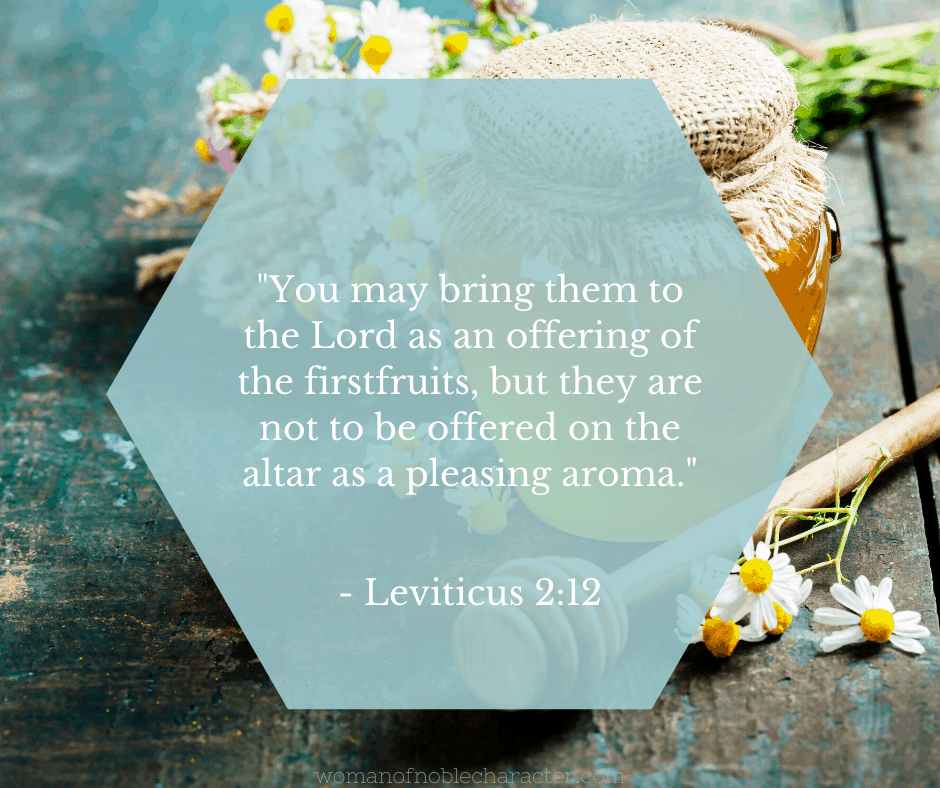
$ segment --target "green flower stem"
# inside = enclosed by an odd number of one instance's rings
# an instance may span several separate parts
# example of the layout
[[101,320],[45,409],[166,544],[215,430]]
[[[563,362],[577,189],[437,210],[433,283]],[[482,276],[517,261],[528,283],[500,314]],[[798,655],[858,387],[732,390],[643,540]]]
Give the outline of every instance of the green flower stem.
[[477,23],[465,20],[451,19],[446,20],[439,20],[438,25],[431,30],[440,30],[441,27],[447,25],[469,27],[478,27]]
[[[771,513],[768,524],[768,537],[773,532],[774,538],[772,544],[774,557],[777,555],[781,546],[812,536],[816,533],[838,525],[844,525],[838,550],[835,557],[802,570],[798,574],[803,574],[834,564],[836,568],[837,582],[847,581],[841,570],[841,563],[850,531],[857,521],[862,500],[875,479],[891,460],[891,454],[878,444],[872,444],[880,450],[880,458],[870,458],[875,464],[856,489],[848,507],[839,506],[841,479],[837,453],[837,471],[836,506],[814,509],[798,509],[780,508]],[[817,523],[814,527],[795,536],[780,540],[780,532],[783,522],[789,519],[804,520]],[[774,526],[774,519],[780,517]]]
[[361,39],[356,38],[347,50],[341,59],[341,62],[345,64],[351,56],[355,50],[359,47],[361,43]]

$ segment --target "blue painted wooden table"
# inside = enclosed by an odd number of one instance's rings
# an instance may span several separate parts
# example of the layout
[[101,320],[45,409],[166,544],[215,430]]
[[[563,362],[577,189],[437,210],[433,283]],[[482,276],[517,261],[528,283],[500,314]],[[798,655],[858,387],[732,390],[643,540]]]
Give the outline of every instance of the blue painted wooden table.
[[[0,211],[0,710],[0,786],[302,786],[319,784],[321,771],[465,770],[491,781],[504,773],[571,774],[641,786],[762,785],[934,785],[940,773],[940,640],[927,540],[937,527],[934,494],[940,487],[940,458],[934,449],[883,474],[867,498],[849,552],[847,575],[893,576],[898,608],[920,610],[933,634],[922,658],[866,645],[821,656],[809,611],[828,602],[823,572],[805,610],[780,640],[742,648],[728,661],[713,660],[700,645],[690,648],[652,712],[296,712],[286,710],[142,461],[113,450],[125,433],[104,394],[153,307],[133,292],[134,257],[191,238],[192,227],[163,232],[117,222],[125,189],[144,184],[171,190],[194,172],[191,85],[222,56],[257,70],[257,8],[202,7],[197,19],[213,19],[219,33],[189,41],[185,5],[115,2],[61,7],[9,7],[0,64],[0,172],[4,199]],[[900,289],[889,290],[862,134],[843,139],[828,159],[835,183],[831,199],[843,222],[846,252],[835,269],[817,360],[835,394],[797,464],[821,455],[905,404],[904,376],[920,395],[940,384],[940,258],[936,252],[940,205],[940,103],[882,124],[880,145],[893,229],[907,240],[894,247]],[[777,6],[765,17],[813,38],[839,26],[838,13]],[[863,27],[937,15],[922,6],[860,9]],[[547,9],[565,23],[581,6]],[[813,556],[833,548],[820,538],[812,544]],[[710,10],[745,15],[732,2]],[[653,18],[670,9],[661,5],[643,11]],[[899,351],[899,324],[910,339]]]

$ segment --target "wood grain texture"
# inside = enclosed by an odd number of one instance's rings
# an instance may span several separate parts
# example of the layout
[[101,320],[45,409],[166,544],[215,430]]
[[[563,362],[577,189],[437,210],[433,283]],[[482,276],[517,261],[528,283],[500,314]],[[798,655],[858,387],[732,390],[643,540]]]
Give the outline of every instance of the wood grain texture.
[[[940,252],[940,103],[933,100],[922,111],[892,118],[881,124],[881,149],[895,234],[901,241],[893,246],[901,287],[901,296],[910,344],[916,388],[919,396],[940,386]],[[940,496],[940,441],[927,452],[936,497]]]
[[[186,77],[162,68],[146,87],[176,98],[157,108],[115,56],[102,54],[93,35],[83,34],[32,55],[8,46],[0,54],[4,208],[0,215],[0,786],[293,788],[318,784],[317,772],[424,769],[552,772],[575,772],[639,786],[933,785],[940,776],[938,627],[916,484],[909,462],[887,471],[870,493],[850,546],[846,572],[894,576],[898,607],[921,610],[933,634],[921,659],[869,645],[821,656],[807,609],[778,641],[744,647],[728,662],[713,660],[701,646],[690,648],[654,709],[647,713],[370,712],[288,711],[284,706],[143,462],[134,454],[135,469],[104,444],[106,433],[127,437],[104,394],[153,307],[133,294],[134,257],[180,245],[192,228],[150,235],[140,228],[115,226],[124,190],[144,183],[170,189],[196,171],[179,127],[191,117]],[[850,135],[828,162],[844,199],[833,201],[846,233],[845,255],[835,270],[818,359],[835,396],[798,460],[800,466],[903,405],[886,298],[862,146]],[[935,121],[919,127],[906,120],[886,133],[886,151],[899,191],[897,229],[915,227],[902,259],[919,387],[939,383],[936,280],[937,152]],[[791,27],[811,39],[836,25],[813,10]],[[822,536],[792,554],[800,563],[834,548],[834,537]],[[201,75],[214,66],[187,46],[179,57]],[[889,24],[883,5],[862,9],[861,25]],[[829,604],[823,572],[808,607]],[[744,15],[754,8],[730,2],[710,10]],[[83,433],[75,442],[61,436],[69,429]],[[134,117],[147,119],[143,130],[129,125]]]
[[[810,625],[811,609],[834,605],[827,588],[834,580],[831,567],[817,572],[808,606],[781,637],[738,649],[729,661],[716,660],[700,645],[690,647],[653,712],[594,712],[616,769],[631,775],[635,785],[702,785],[711,780],[743,785],[935,785],[940,767],[940,755],[935,726],[940,707],[940,669],[937,615],[926,549],[923,518],[914,470],[908,460],[884,472],[870,492],[851,538],[844,570],[850,578],[863,573],[875,582],[887,574],[894,578],[897,609],[917,609],[932,632],[926,656],[915,658],[868,644],[822,655],[818,643],[828,628]],[[827,162],[844,200],[833,200],[844,231],[844,255],[833,269],[828,306],[816,359],[835,394],[795,465],[799,466],[828,452],[839,441],[858,434],[904,403],[879,250],[869,243],[876,230],[861,137],[856,133],[843,140]],[[789,552],[796,566],[805,566],[836,550],[838,534],[822,534]]]

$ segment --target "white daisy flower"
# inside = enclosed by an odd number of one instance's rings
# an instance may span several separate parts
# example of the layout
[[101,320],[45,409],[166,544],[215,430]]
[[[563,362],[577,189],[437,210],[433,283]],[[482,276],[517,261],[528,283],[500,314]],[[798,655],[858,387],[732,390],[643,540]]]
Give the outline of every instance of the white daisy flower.
[[494,44],[490,39],[481,37],[469,37],[466,50],[461,54],[460,63],[461,68],[472,72],[480,68],[491,57],[495,54],[496,50]]
[[386,241],[393,241],[397,243],[409,243],[416,238],[422,241],[430,242],[436,239],[438,226],[435,208],[430,202],[422,202],[422,194],[416,189],[408,189],[391,201],[390,208],[393,217],[388,224],[384,234]]
[[717,608],[712,607],[708,615],[698,628],[691,638],[690,643],[702,642],[713,656],[724,658],[729,657],[741,640],[749,642],[759,642],[765,639],[768,633],[751,622],[745,626],[741,626],[738,622],[745,616],[745,611],[738,611],[734,618],[723,618]]
[[445,490],[444,496],[447,501],[460,507],[457,514],[467,520],[468,530],[487,535],[495,535],[504,529],[508,520],[508,513],[514,505],[517,499],[511,497],[512,487],[501,488],[495,485],[488,487],[484,485],[476,485]]
[[362,30],[359,35],[362,42],[358,63],[353,71],[353,76],[359,78],[426,78],[440,56],[434,46],[435,37],[430,30],[433,24],[432,18],[421,8],[402,9],[398,0],[379,0],[377,5],[368,0],[364,0],[361,6],[361,16]]
[[535,22],[523,31],[523,35],[527,38],[529,38],[546,35],[551,32],[551,28],[549,24],[542,22]]
[[418,426],[412,440],[404,440],[397,434],[390,443],[368,444],[364,467],[364,475],[366,483],[377,484],[383,475],[382,470],[387,468],[391,470],[393,490],[401,500],[406,496],[408,488],[408,468],[419,467],[426,471],[430,471],[432,458],[440,461],[441,456],[435,444],[431,442],[427,434],[429,422]]
[[393,241],[388,244],[378,244],[365,256],[363,265],[373,267],[380,276],[380,280],[387,284],[416,282],[415,278],[418,271],[425,263],[427,259],[427,245],[417,241],[412,241],[408,243],[398,243]]
[[480,67],[492,56],[497,52],[493,40],[479,36],[472,36],[462,30],[451,28],[446,28],[443,32],[443,43],[444,51],[449,55],[458,55],[458,68],[446,76],[452,78],[456,75],[468,76]]
[[[704,590],[704,586],[713,588],[721,578],[727,577],[733,566],[732,562],[718,556],[711,555],[704,559],[697,559],[692,562],[690,570],[690,588],[683,594],[677,595],[677,628],[675,632],[680,641],[685,642],[692,638],[692,642],[701,642],[701,625],[706,614],[711,615],[713,596]],[[741,612],[740,617],[748,613],[746,609]]]
[[[801,575],[795,574],[790,589],[791,599],[797,610],[805,603],[812,589],[812,579],[801,579]],[[777,618],[777,625],[773,628],[768,628],[765,622],[764,627],[769,634],[780,635],[789,627],[795,614],[791,614],[780,605],[775,603],[774,608]]]
[[885,577],[874,590],[865,576],[859,576],[855,582],[855,593],[842,584],[833,585],[830,590],[833,597],[852,612],[836,608],[822,607],[815,611],[813,622],[830,626],[848,625],[848,628],[824,637],[820,645],[824,652],[831,652],[843,646],[868,641],[879,643],[889,642],[897,648],[915,654],[924,654],[925,648],[917,640],[930,636],[929,630],[920,624],[921,614],[913,611],[896,612],[890,598],[893,582],[890,577]]
[[340,42],[349,40],[358,36],[360,23],[360,19],[359,14],[349,9],[334,6],[330,10],[327,20],[333,24],[333,41]]
[[[289,78],[341,77],[345,75],[339,60],[335,55],[333,46],[338,37],[338,28],[335,19],[327,14],[326,7],[322,0],[290,0],[289,4],[280,4],[270,9],[265,18],[265,23],[271,31],[271,38],[281,46],[280,54],[268,49],[262,56],[270,74],[279,82]],[[348,32],[347,19],[343,16],[344,33]]]
[[[676,598],[676,611],[677,627],[674,631],[678,639],[683,643],[688,642],[694,643],[701,642],[702,638],[703,612],[694,599],[684,594],[678,594]],[[710,608],[709,614],[714,610]]]
[[787,555],[779,552],[773,559],[769,548],[762,540],[755,549],[752,539],[744,548],[744,565],[735,565],[714,602],[724,613],[725,617],[734,617],[743,607],[751,610],[753,623],[758,627],[765,626],[769,632],[778,627],[777,608],[794,617],[798,612],[792,588],[796,574]]

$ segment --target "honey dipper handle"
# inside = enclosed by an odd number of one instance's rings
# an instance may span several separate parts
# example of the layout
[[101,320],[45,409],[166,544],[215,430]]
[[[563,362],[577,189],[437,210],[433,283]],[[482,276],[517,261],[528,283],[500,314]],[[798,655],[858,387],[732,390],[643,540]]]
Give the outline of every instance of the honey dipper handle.
[[[879,453],[872,443],[880,445],[889,453],[893,464],[940,438],[940,389],[937,389],[867,430],[838,448],[838,459],[841,493],[845,501],[855,487],[873,468],[872,457]],[[610,575],[612,582],[628,608],[659,594],[689,579],[691,561],[701,557],[701,540],[692,536],[692,530],[658,546]],[[836,492],[836,449],[823,457],[808,464],[785,479],[754,532],[754,542],[765,539],[768,513],[780,508],[817,508],[826,506],[834,501]],[[800,520],[791,520],[782,524],[781,534]]]
[[[835,501],[837,476],[837,451],[841,499],[848,499],[856,486],[872,470],[873,464],[871,458],[879,453],[872,444],[878,444],[892,457],[887,465],[892,465],[940,438],[940,387],[915,402],[875,425],[830,453],[808,464],[785,479],[754,532],[754,542],[765,539],[768,517],[772,511],[782,508],[810,509],[827,506]],[[791,520],[783,523],[781,534],[799,520]]]

